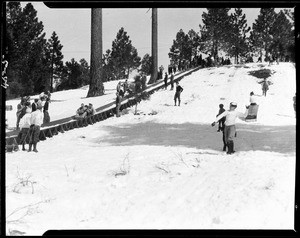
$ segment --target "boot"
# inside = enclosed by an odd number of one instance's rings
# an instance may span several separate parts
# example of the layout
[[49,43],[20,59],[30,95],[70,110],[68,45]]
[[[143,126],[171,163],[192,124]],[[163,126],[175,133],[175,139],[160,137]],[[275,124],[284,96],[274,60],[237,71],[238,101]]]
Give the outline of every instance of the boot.
[[29,148],[28,152],[31,152],[32,150],[32,145],[33,144],[29,143]]
[[233,154],[235,152],[234,149],[234,145],[233,141],[228,141],[227,145],[228,147],[227,155],[228,154]]
[[180,106],[181,100],[179,100],[179,102],[178,106]]
[[226,151],[226,147],[227,147],[225,143],[223,146],[223,151]]
[[25,143],[23,143],[22,146],[22,151],[23,151],[27,150],[25,148]]
[[37,143],[34,143],[33,146],[34,146],[33,149],[34,152],[38,152],[37,147],[36,149]]

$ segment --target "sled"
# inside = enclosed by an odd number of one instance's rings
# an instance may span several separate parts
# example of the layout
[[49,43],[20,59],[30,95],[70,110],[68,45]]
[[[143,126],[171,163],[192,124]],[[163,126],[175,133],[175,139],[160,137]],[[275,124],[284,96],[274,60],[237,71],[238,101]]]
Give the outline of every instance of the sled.
[[257,120],[257,116],[258,110],[259,105],[249,105],[248,112],[248,114],[245,119],[246,122],[256,121]]

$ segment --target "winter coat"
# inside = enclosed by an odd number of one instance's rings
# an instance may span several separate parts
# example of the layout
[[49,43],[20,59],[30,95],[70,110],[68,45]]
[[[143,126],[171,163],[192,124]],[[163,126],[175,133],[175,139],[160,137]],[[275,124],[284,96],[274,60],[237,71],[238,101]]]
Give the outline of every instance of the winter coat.
[[225,121],[225,125],[228,126],[235,125],[235,122],[236,118],[245,118],[247,115],[248,111],[247,109],[245,113],[242,113],[234,110],[232,111],[226,111],[221,114],[216,118],[215,123],[216,123],[225,116],[226,117]]
[[33,112],[32,111],[30,121],[31,125],[41,126],[43,123],[44,115],[42,111],[41,110],[37,110]]

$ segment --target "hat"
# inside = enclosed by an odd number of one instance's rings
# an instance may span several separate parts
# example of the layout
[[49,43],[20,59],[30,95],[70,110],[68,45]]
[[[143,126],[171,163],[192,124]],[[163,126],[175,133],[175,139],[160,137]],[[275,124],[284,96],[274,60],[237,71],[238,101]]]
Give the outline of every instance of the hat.
[[250,95],[254,95],[254,94],[253,90],[251,93],[250,91]]
[[232,103],[231,101],[230,106],[235,107],[237,107],[237,103],[233,102]]

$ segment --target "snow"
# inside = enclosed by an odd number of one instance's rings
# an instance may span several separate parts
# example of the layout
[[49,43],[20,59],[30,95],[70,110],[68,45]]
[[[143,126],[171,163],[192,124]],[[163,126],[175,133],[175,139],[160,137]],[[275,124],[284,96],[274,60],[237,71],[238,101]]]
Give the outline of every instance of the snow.
[[[238,103],[237,111],[245,112],[245,105],[249,105],[249,94],[252,90],[257,95],[261,95],[260,80],[248,74],[249,71],[261,69],[257,64],[253,63],[242,66],[229,66],[201,69],[183,78],[180,82],[183,89],[181,107],[173,107],[174,91],[161,89],[151,96],[150,100],[142,101],[138,106],[139,115],[134,115],[135,106],[125,110],[120,118],[113,117],[90,126],[69,131],[38,143],[38,153],[20,151],[6,154],[6,227],[8,235],[11,230],[25,231],[27,235],[40,235],[50,229],[294,229],[294,219],[296,124],[293,101],[296,90],[296,78],[294,65],[290,63],[282,63],[264,67],[269,68],[275,72],[270,78],[273,82],[266,96],[257,96],[259,106],[257,122],[245,122],[238,119],[235,143],[236,154],[228,155],[222,151],[222,137],[217,128],[210,125],[215,119],[219,104],[223,103],[226,110],[231,100]],[[85,99],[87,88],[53,93],[49,111],[52,120],[72,115],[82,102],[86,103],[91,102],[97,107],[113,99],[115,95],[116,81],[105,84],[107,96]],[[19,100],[11,100],[6,103],[13,106]],[[9,114],[14,112],[7,112],[7,117],[13,119]]]

